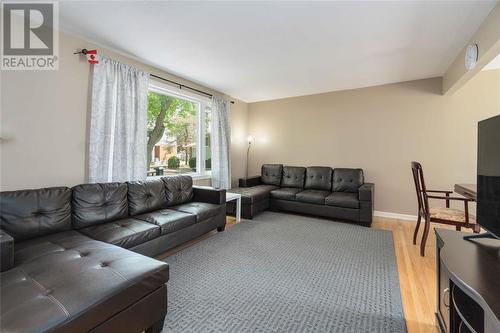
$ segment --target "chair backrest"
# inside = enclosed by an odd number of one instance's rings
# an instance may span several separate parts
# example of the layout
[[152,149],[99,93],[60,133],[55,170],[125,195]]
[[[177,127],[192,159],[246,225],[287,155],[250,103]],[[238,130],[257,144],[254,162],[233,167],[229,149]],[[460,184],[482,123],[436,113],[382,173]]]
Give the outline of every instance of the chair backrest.
[[418,204],[419,214],[424,216],[429,214],[429,207],[424,178],[423,171],[421,164],[418,162],[413,161],[411,164],[412,172],[416,190]]

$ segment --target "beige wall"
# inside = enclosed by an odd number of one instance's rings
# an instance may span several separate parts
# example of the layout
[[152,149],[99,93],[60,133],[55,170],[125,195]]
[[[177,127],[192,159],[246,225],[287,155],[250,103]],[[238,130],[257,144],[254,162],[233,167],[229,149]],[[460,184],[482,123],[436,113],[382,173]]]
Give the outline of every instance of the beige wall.
[[434,188],[449,189],[457,182],[475,182],[476,157],[476,131],[477,121],[500,113],[500,70],[482,72],[459,91],[449,97],[441,95],[442,81],[437,78],[359,89],[248,104],[248,131],[255,139],[250,160],[250,174],[258,174],[262,163],[280,163],[303,166],[320,165],[336,167],[359,167],[365,169],[365,180],[376,184],[376,210],[396,213],[416,215],[415,195],[410,170],[410,162],[415,159],[423,164],[429,186]]
[[[86,165],[88,92],[90,73],[90,65],[81,57],[71,54],[81,48],[96,48],[91,43],[60,33],[60,62],[58,71],[1,71],[1,125],[0,137],[8,139],[0,143],[0,189],[7,190],[48,186],[65,185],[71,186],[86,181]],[[237,177],[243,174],[240,158],[244,152],[244,140],[240,132],[245,131],[247,110],[246,103],[237,101],[232,107],[231,115],[233,138],[233,174]],[[97,46],[99,52],[131,65],[161,76],[173,79],[209,92],[213,91],[123,56]]]

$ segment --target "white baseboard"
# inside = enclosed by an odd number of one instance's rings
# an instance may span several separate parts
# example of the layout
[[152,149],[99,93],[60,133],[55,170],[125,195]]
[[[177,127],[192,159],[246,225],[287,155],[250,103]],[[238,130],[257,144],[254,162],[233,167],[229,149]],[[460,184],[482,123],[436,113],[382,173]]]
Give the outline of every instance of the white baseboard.
[[417,220],[417,216],[413,215],[402,214],[389,212],[378,211],[374,211],[374,216],[380,217],[397,219],[402,220],[415,221]]

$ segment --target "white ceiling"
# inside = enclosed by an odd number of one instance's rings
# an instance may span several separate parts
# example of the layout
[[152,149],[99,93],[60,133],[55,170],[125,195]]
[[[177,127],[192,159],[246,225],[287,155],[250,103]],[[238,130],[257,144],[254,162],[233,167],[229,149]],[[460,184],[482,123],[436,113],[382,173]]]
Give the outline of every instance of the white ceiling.
[[495,1],[479,1],[329,2],[199,2],[132,1],[72,1],[60,3],[60,27],[64,30],[108,47],[131,55],[164,70],[199,83],[245,101],[250,102],[376,85],[439,76],[443,74],[456,56],[469,40],[496,3]]

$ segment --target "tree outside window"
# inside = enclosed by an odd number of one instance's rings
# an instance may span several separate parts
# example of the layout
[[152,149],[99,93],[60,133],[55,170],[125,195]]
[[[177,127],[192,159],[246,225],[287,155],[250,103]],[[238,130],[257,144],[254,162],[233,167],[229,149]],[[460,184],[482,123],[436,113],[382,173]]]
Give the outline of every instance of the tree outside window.
[[[147,144],[148,158],[148,176],[164,175],[186,173],[199,173],[206,170],[210,170],[210,108],[206,105],[201,103],[153,91],[149,91],[148,96],[148,113],[147,118],[148,140]],[[205,165],[201,166],[201,170],[197,170],[200,166],[195,162],[201,158],[205,159]],[[204,138],[203,142],[199,143],[198,131],[201,131]],[[205,126],[198,128],[199,121]],[[202,150],[197,149],[201,144]],[[198,112],[203,107],[203,112]]]

